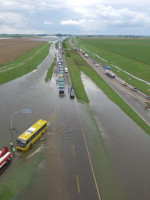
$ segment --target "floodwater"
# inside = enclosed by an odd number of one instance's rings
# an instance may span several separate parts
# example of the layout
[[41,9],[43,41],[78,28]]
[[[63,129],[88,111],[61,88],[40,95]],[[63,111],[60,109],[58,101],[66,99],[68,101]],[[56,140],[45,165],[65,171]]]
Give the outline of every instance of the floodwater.
[[87,93],[90,100],[90,106],[94,114],[105,143],[105,145],[109,153],[116,175],[123,190],[124,196],[126,196],[126,199],[146,200],[150,199],[150,192],[149,188],[150,182],[149,168],[150,164],[150,137],[128,117],[125,113],[121,111],[119,107],[108,99],[106,95],[90,80],[84,75],[82,75],[83,81]]
[[[11,139],[10,130],[10,121],[12,115],[12,127],[16,129],[13,133],[13,142],[15,142],[17,136],[29,127],[40,118],[48,120],[50,122],[49,127],[47,132],[32,149],[22,154],[12,166],[8,168],[4,176],[1,176],[0,191],[1,199],[5,199],[6,195],[10,195],[7,199],[12,199],[11,192],[16,192],[15,197],[17,200],[33,199],[39,200],[56,199],[74,200],[79,199],[86,200],[87,198],[97,200],[98,197],[91,169],[89,162],[84,140],[82,134],[76,107],[75,104],[76,100],[70,99],[66,85],[65,95],[59,96],[58,91],[58,87],[56,84],[56,76],[55,74],[50,82],[46,83],[45,80],[46,72],[53,60],[56,51],[53,43],[51,47],[51,53],[36,70],[29,74],[10,82],[0,86],[0,107],[1,131],[0,135],[1,147],[8,146]],[[27,108],[32,110],[30,114],[25,114],[20,111]]]
[[[50,92],[53,88],[47,84],[46,85],[44,80],[46,75],[47,70],[53,61],[56,51],[53,43],[51,47],[51,52],[45,60],[39,65],[38,69],[29,74],[23,76],[17,79],[7,83],[0,86],[0,120],[1,130],[0,134],[1,148],[6,145],[8,145],[11,139],[10,135],[11,119],[12,114],[12,128],[16,129],[13,134],[16,139],[16,135],[22,132],[28,128],[40,118],[48,119],[49,114],[53,109],[53,102],[49,102],[50,96]],[[22,114],[21,109],[31,109],[31,114]],[[14,113],[19,112],[16,114]]]
[[[50,54],[41,64],[38,69],[29,74],[10,82],[0,86],[0,122],[1,126],[0,139],[1,148],[6,145],[12,140],[10,132],[10,122],[12,113],[12,127],[15,128],[13,135],[13,141],[22,132],[28,128],[40,118],[48,120],[50,124],[47,132],[31,150],[21,155],[15,164],[8,169],[8,179],[14,177],[13,184],[9,186],[9,181],[5,181],[7,176],[7,171],[5,176],[1,177],[0,187],[0,191],[5,182],[5,189],[14,190],[19,187],[15,200],[24,200],[28,199],[45,200],[50,199],[59,200],[99,200],[93,176],[85,143],[87,142],[88,149],[93,165],[101,197],[104,200],[121,200],[125,199],[147,200],[150,196],[149,188],[150,182],[149,171],[150,157],[149,159],[150,141],[149,136],[144,132],[113,103],[106,96],[95,84],[86,77],[82,76],[86,91],[90,100],[90,105],[77,102],[76,99],[70,99],[66,86],[65,95],[59,97],[56,81],[56,75],[54,74],[51,82],[46,83],[44,79],[48,68],[53,61],[56,51],[53,43]],[[20,111],[25,108],[31,109],[31,114],[25,114]],[[84,133],[87,141],[83,137]],[[26,172],[29,177],[24,175]],[[21,182],[18,181],[20,176]],[[30,169],[34,169],[32,173]],[[79,112],[77,111],[78,106]]]

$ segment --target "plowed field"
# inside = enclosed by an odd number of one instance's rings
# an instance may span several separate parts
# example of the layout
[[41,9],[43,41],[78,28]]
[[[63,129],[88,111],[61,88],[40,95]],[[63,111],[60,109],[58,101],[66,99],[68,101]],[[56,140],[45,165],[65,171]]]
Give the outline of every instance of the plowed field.
[[0,39],[0,65],[2,65],[14,60],[15,59],[21,56],[30,50],[34,48],[44,42],[40,41],[32,41],[31,38],[19,38],[17,39]]

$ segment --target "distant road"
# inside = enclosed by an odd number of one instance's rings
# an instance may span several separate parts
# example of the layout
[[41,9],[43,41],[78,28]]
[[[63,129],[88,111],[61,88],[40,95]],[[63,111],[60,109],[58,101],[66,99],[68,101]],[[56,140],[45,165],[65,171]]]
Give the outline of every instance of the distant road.
[[[140,92],[141,91],[136,92],[132,91],[130,85],[126,86],[124,86],[121,84],[123,80],[122,80],[118,77],[114,78],[111,78],[105,74],[105,68],[101,65],[99,63],[99,67],[96,67],[96,66],[93,59],[89,57],[90,58],[85,58],[85,56],[80,52],[78,52],[81,57],[99,74],[113,89],[117,92],[120,97],[126,101],[126,102],[146,123],[150,126],[150,109],[146,109],[146,95]],[[71,41],[70,44],[72,45]],[[97,63],[96,60],[95,63]]]

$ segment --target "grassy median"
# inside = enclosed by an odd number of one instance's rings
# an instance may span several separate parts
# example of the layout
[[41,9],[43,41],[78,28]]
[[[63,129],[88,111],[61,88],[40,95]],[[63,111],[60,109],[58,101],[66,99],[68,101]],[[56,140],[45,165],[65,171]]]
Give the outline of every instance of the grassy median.
[[[68,67],[71,79],[72,82],[74,87],[77,98],[81,99],[88,102],[88,98],[84,89],[84,87],[81,78],[81,72],[83,72],[94,82],[95,82],[98,87],[104,91],[104,92],[108,97],[110,99],[115,103],[132,119],[146,132],[149,134],[150,134],[150,129],[146,122],[123,100],[97,73],[84,61],[82,57],[80,57],[78,53],[72,49],[67,40],[65,43],[66,47],[65,56],[66,56],[66,60]],[[70,51],[66,51],[69,47]]]
[[55,57],[53,62],[47,71],[46,78],[45,77],[45,82],[49,82],[47,81],[51,80],[53,72],[56,62],[56,57]]
[[1,67],[0,72],[0,84],[2,84],[8,82],[26,74],[36,69],[39,65],[46,57],[48,55],[50,46],[52,44],[46,43],[44,43],[39,46],[33,49],[17,59],[10,63]]

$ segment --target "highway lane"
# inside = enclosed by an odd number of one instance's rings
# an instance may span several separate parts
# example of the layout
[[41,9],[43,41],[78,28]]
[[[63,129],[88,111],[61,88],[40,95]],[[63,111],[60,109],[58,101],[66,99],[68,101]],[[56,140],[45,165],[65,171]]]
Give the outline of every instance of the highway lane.
[[[22,199],[31,199],[31,198],[39,200],[44,199],[54,199],[77,200],[75,199],[84,200],[88,199],[97,200],[101,200],[98,193],[99,187],[97,190],[95,183],[95,179],[92,172],[88,154],[89,150],[87,151],[85,138],[83,136],[83,132],[82,121],[80,121],[79,114],[77,110],[76,104],[77,104],[76,100],[71,100],[67,91],[65,96],[59,98],[58,90],[56,85],[56,91],[58,95],[58,99],[55,98],[55,104],[56,108],[52,115],[49,119],[51,126],[52,131],[45,142],[45,153],[44,166],[40,173],[36,173],[35,177],[30,184],[30,188],[21,193],[18,199],[23,195]],[[41,189],[41,185],[44,186]]]
[[[67,199],[68,195],[70,199],[96,199],[101,200],[101,198],[94,171],[91,160],[90,155],[89,149],[88,149],[84,131],[82,123],[80,116],[76,99],[72,100],[69,96],[68,89],[67,91],[68,85],[70,88],[71,83],[68,74],[65,74],[66,91],[65,96],[61,96],[59,99],[56,114],[57,112],[55,128],[55,133],[58,138],[60,146],[60,150],[62,158],[63,166],[60,170],[64,169],[63,174],[65,174],[65,178],[63,175],[62,178],[61,185],[67,185],[67,188],[63,190],[61,188],[61,199]],[[62,66],[67,67],[64,56],[63,57],[64,62]]]
[[[69,97],[68,99],[64,98],[66,99],[61,99],[59,110],[57,122],[60,124],[62,124],[60,132],[58,130],[58,134],[61,139],[60,140],[60,145],[62,149],[60,151],[63,158],[63,162],[65,166],[66,175],[68,188],[70,196],[70,199],[100,199],[99,194],[99,188],[97,192],[95,181],[91,168],[91,166],[88,155],[89,151],[86,147],[86,140],[83,136],[84,132],[84,130],[82,126],[82,122],[80,119],[80,115],[77,109],[77,104],[76,100],[71,101]],[[62,199],[66,199],[65,195]],[[69,107],[68,111],[66,108]],[[69,127],[69,132],[68,130]]]

